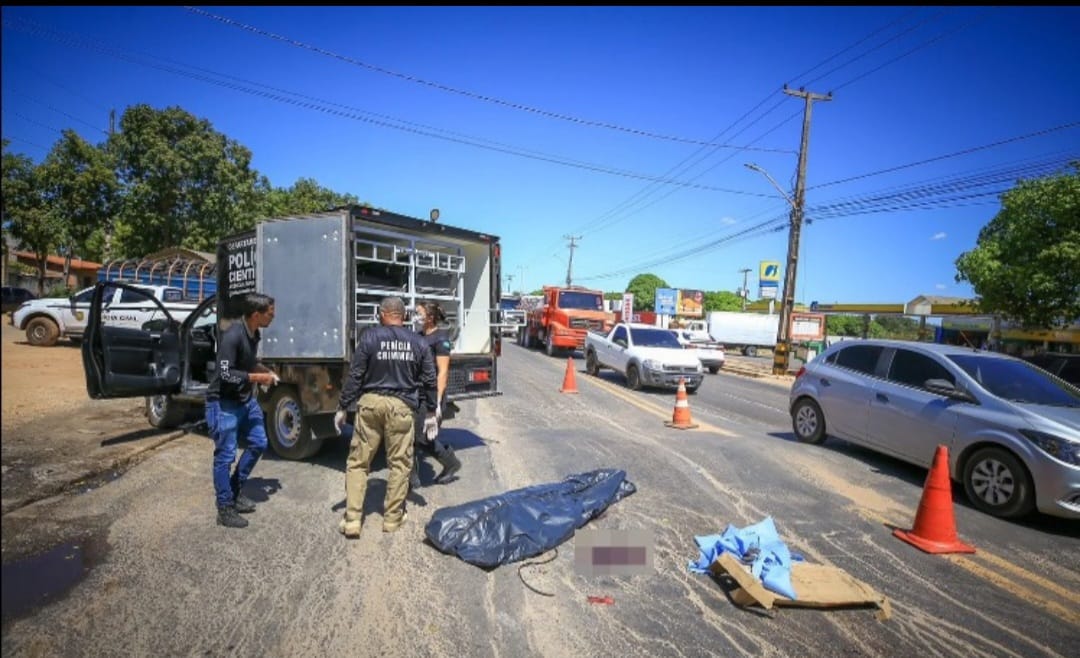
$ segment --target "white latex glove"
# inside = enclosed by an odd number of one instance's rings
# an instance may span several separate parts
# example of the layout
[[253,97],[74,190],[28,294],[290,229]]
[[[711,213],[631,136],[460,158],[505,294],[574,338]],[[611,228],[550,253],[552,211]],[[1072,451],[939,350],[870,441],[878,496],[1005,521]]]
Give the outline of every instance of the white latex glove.
[[437,405],[436,414],[436,419],[440,422],[442,418],[442,414],[441,403]]
[[334,425],[339,435],[342,434],[343,428],[345,424],[347,417],[347,412],[343,410],[339,410],[335,413],[334,420]]
[[428,415],[424,422],[424,434],[429,441],[434,441],[437,436],[439,429],[438,424],[438,420],[435,415]]
[[271,385],[271,386],[275,386],[279,384],[280,384],[280,378],[276,373],[271,371],[270,373],[272,377],[273,381]]

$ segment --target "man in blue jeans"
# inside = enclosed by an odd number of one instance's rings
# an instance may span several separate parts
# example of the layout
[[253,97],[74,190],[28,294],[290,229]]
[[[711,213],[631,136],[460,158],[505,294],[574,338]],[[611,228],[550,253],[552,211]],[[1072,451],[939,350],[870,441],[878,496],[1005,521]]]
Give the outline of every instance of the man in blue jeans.
[[[216,356],[217,366],[212,375],[207,392],[205,414],[210,436],[214,441],[213,478],[218,512],[217,523],[226,527],[245,528],[249,523],[238,514],[255,512],[255,504],[242,493],[243,486],[268,445],[263,414],[254,392],[254,385],[274,386],[279,380],[277,375],[257,361],[257,352],[261,329],[270,326],[275,314],[274,299],[264,294],[250,293],[241,300],[242,319],[231,324],[219,337]],[[231,474],[232,465],[240,442],[245,445],[245,449]]]

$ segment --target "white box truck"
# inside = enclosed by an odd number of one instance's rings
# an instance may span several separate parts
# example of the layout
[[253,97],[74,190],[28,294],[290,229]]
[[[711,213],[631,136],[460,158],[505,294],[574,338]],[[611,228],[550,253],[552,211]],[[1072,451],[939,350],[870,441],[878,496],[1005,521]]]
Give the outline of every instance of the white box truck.
[[744,355],[752,357],[756,355],[759,348],[771,349],[775,347],[780,315],[737,312],[714,311],[707,314],[708,331],[711,337],[722,344],[729,350],[736,349],[741,351]]

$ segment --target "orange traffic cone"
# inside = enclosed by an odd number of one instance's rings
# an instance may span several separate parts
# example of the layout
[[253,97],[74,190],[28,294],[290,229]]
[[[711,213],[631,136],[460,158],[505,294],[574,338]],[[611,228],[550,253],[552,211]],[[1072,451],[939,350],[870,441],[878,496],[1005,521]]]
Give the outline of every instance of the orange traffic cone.
[[926,481],[912,530],[894,529],[893,534],[900,539],[928,553],[936,554],[955,553],[975,553],[975,548],[961,542],[958,538],[954,516],[947,447],[940,444],[936,450],[933,463]]
[[563,383],[559,392],[577,394],[579,392],[576,386],[576,382],[572,356],[568,358],[567,365]]
[[680,429],[693,429],[700,426],[692,422],[685,385],[685,379],[680,377],[680,382],[677,391],[672,421],[665,421],[665,426]]

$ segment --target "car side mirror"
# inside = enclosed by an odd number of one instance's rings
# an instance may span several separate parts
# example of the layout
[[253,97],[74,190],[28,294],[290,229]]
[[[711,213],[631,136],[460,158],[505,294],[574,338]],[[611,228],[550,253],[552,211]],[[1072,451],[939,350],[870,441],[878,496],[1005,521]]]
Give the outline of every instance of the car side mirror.
[[950,399],[967,402],[977,403],[977,400],[968,392],[955,386],[947,380],[934,378],[924,381],[924,387],[931,392]]

